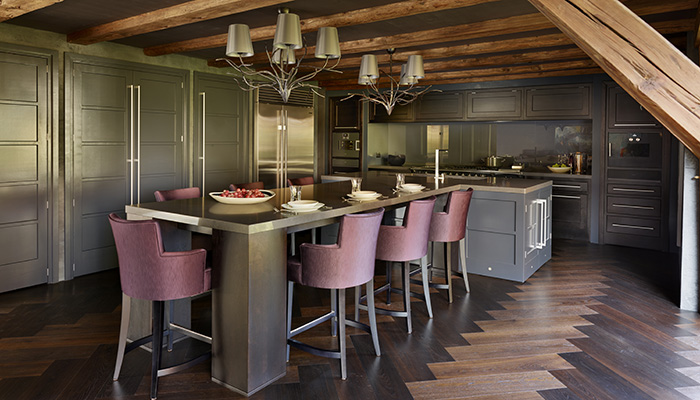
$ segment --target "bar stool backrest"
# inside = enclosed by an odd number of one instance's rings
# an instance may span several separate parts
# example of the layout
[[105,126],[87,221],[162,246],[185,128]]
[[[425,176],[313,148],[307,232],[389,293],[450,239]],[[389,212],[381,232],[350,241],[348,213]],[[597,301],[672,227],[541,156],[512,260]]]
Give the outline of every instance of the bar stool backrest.
[[160,227],[156,222],[151,220],[135,221],[127,221],[112,213],[109,217],[118,254],[120,279],[123,292],[130,297],[153,301],[162,301],[186,298],[205,292],[211,288],[210,269],[205,269],[206,250],[200,249],[181,252],[164,252]]
[[306,176],[308,177],[295,178],[291,179],[287,179],[287,182],[289,186],[294,185],[311,185],[315,183],[314,177],[312,176]]
[[431,219],[436,198],[432,195],[430,198],[411,201],[408,206],[403,226],[392,226],[382,225],[380,231],[377,248],[377,259],[397,262],[417,260],[421,258],[427,254],[428,244],[428,236]]
[[154,192],[155,197],[157,202],[167,201],[171,200],[184,199],[196,198],[201,197],[201,192],[199,187],[191,187],[187,188],[168,190],[159,190]]
[[433,213],[430,229],[429,240],[435,242],[453,242],[461,240],[465,237],[467,219],[469,207],[473,192],[472,187],[465,191],[454,191],[449,193],[446,208],[446,212],[437,212]]
[[253,182],[234,184],[230,184],[229,186],[229,190],[234,191],[239,188],[242,189],[250,190],[257,189],[264,189],[264,183],[261,181],[255,181],[257,182]]

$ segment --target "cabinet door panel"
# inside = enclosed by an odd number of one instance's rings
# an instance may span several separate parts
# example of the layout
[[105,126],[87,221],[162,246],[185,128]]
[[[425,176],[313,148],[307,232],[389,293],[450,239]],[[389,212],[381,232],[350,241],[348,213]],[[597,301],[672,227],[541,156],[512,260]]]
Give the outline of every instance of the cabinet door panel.
[[526,118],[591,118],[590,106],[591,98],[590,93],[591,89],[590,85],[584,85],[580,86],[550,87],[531,88],[526,90]]
[[509,89],[505,90],[471,91],[467,92],[467,117],[470,119],[489,119],[498,118],[519,119],[522,115],[522,89]]
[[653,116],[640,105],[626,92],[621,87],[618,86],[608,89],[607,119],[609,128],[624,127],[641,127],[646,126],[655,127],[660,125]]
[[432,93],[424,95],[416,102],[416,120],[421,121],[460,120],[464,119],[464,92],[450,92]]
[[31,55],[24,55],[0,50],[0,136],[0,201],[2,208],[0,217],[0,292],[12,290],[47,282],[49,267],[49,227],[48,223],[49,167],[49,110],[50,88],[48,82],[48,58]]

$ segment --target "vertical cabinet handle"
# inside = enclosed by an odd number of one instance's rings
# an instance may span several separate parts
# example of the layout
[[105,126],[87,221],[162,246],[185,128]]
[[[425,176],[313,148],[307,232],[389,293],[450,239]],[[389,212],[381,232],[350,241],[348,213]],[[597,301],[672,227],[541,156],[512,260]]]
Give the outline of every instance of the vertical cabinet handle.
[[206,164],[206,92],[200,92],[199,94],[202,99],[202,113],[201,117],[202,123],[202,154],[199,158],[202,162],[202,182],[201,180],[202,188],[202,196],[204,199],[206,191],[205,188]]
[[134,85],[128,85],[127,87],[129,90],[129,110],[130,114],[129,121],[129,157],[126,162],[129,163],[130,170],[129,174],[130,194],[130,205],[134,205]]
[[608,157],[611,158],[612,156],[612,144],[610,141],[608,144]]
[[137,170],[136,180],[137,184],[136,196],[137,200],[137,204],[140,204],[140,196],[141,188],[140,184],[141,172],[141,166],[140,162],[141,154],[141,91],[140,85],[135,86],[137,96],[136,99],[136,116],[137,120],[136,127],[136,131],[137,141],[136,139],[137,152],[136,156]]

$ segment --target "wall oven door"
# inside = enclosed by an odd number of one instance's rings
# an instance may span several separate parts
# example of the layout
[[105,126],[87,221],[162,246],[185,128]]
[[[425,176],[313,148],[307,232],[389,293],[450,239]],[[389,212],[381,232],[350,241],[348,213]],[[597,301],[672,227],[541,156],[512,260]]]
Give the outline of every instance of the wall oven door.
[[656,130],[652,131],[632,130],[608,131],[608,167],[635,168],[661,168],[662,164],[663,138],[661,131]]
[[333,132],[332,136],[331,163],[333,173],[338,172],[352,172],[360,170],[360,163],[361,143],[360,132]]

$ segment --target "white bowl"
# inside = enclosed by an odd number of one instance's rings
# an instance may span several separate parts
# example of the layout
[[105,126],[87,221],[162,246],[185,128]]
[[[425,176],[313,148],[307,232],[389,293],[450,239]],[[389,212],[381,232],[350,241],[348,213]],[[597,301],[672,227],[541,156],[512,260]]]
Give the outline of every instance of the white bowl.
[[210,192],[209,194],[212,198],[221,203],[228,204],[253,204],[265,202],[269,200],[275,196],[274,192],[266,190],[260,190],[266,197],[248,198],[242,198],[222,197],[221,194],[223,192]]
[[419,184],[411,183],[406,183],[402,185],[401,184],[401,188],[407,190],[419,190],[423,188],[423,186]]
[[290,207],[295,209],[300,208],[298,209],[312,208],[316,207],[319,203],[317,201],[313,200],[299,200],[295,201],[291,201],[287,203]]
[[570,171],[571,169],[572,168],[568,166],[564,167],[560,167],[548,166],[548,168],[551,172],[558,173],[565,173]]
[[369,199],[377,197],[378,193],[374,191],[357,191],[350,194],[350,196],[351,196],[358,199]]

